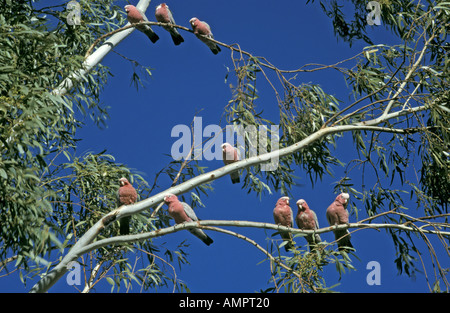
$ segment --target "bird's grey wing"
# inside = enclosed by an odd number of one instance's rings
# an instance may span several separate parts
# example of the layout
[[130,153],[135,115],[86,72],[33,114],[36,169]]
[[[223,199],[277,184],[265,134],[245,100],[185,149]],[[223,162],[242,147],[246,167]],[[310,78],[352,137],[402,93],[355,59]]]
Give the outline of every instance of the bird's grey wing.
[[174,21],[173,15],[170,9],[166,10],[168,11],[168,15],[170,23],[175,24],[176,24],[175,19]]
[[291,224],[290,227],[294,227],[294,218],[292,209],[290,209],[290,220]]
[[182,203],[183,207],[185,212],[189,218],[190,218],[194,221],[197,221],[198,219],[194,211],[187,203],[183,202]]
[[315,212],[311,210],[312,211],[314,220],[316,225],[316,229],[319,229],[319,224],[317,216]]

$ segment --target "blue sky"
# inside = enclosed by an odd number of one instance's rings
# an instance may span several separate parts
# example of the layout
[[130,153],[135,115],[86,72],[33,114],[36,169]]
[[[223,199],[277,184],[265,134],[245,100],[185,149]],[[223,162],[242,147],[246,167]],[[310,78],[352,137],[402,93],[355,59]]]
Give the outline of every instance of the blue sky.
[[[137,91],[131,83],[132,65],[113,52],[105,57],[103,64],[109,66],[114,77],[110,77],[101,98],[105,106],[111,106],[107,129],[99,129],[87,118],[85,127],[79,131],[78,137],[82,139],[77,150],[78,156],[88,151],[99,152],[105,149],[116,158],[117,162],[125,164],[139,172],[149,181],[153,181],[154,175],[171,160],[166,156],[177,139],[171,137],[171,129],[178,124],[190,125],[195,113],[202,117],[204,125],[219,124],[225,106],[231,98],[230,81],[225,82],[227,68],[233,69],[229,51],[225,48],[216,56],[191,33],[182,32],[185,42],[175,47],[169,34],[162,29],[154,28],[161,39],[154,45],[143,34],[135,31],[114,50],[153,69],[151,78]],[[334,36],[331,20],[325,16],[317,3],[307,5],[302,1],[285,1],[237,0],[223,1],[193,0],[189,1],[167,0],[177,23],[190,28],[188,20],[194,16],[209,23],[216,39],[229,44],[238,43],[242,49],[258,56],[262,56],[281,69],[296,69],[307,63],[331,64],[357,54],[366,44],[358,41],[351,47]],[[248,243],[221,233],[209,232],[215,243],[208,247],[185,230],[155,240],[155,244],[162,243],[173,248],[187,237],[190,264],[177,269],[177,277],[186,282],[192,292],[253,292],[270,287],[269,261],[258,264],[266,257]],[[384,231],[363,230],[355,233],[352,238],[359,260],[354,259],[353,264],[357,270],[345,273],[340,281],[333,264],[326,267],[324,274],[329,286],[340,283],[334,290],[344,292],[428,292],[424,276],[420,272],[415,280],[403,275],[399,276],[394,264],[395,254],[393,245]],[[201,197],[205,207],[195,210],[199,218],[221,220],[248,220],[273,223],[272,212],[280,193],[266,194],[260,200],[256,194],[249,194],[238,184],[232,185],[228,176],[213,182],[214,191],[207,197]],[[343,175],[343,168],[335,167],[335,177],[327,177],[311,186],[307,173],[297,170],[299,186],[293,189],[296,198],[291,200],[291,207],[296,212],[295,201],[303,197],[317,214],[320,226],[327,226],[325,210],[334,199],[333,184]],[[347,104],[350,96],[342,75],[334,70],[298,74],[295,83],[315,83]],[[264,109],[264,115],[276,122],[279,117],[275,95],[263,78],[259,77],[257,88],[259,92],[258,109]],[[381,286],[370,286],[366,283],[367,265],[372,260],[381,264]],[[273,232],[268,230],[239,228],[234,230],[250,237],[264,247]],[[346,144],[350,138],[346,136],[338,141],[337,155],[344,163],[355,157]],[[371,30],[375,43],[395,43],[383,25]],[[17,291],[24,290],[16,278],[1,279],[0,291],[11,291],[10,279]],[[75,291],[67,286],[63,277],[49,292]],[[161,2],[154,0],[149,6],[147,15],[152,21],[154,9]],[[216,160],[202,163],[212,169],[222,166],[222,161]],[[170,187],[170,181],[163,176],[160,185]],[[98,286],[97,291],[109,291],[109,284]],[[321,237],[330,242],[334,238],[330,232]],[[366,217],[361,205],[360,218]],[[303,238],[297,238],[297,243],[304,244]],[[126,1],[117,1],[122,7]],[[430,257],[424,254],[425,263]],[[355,215],[349,218],[355,222]],[[172,289],[161,289],[168,292]]]

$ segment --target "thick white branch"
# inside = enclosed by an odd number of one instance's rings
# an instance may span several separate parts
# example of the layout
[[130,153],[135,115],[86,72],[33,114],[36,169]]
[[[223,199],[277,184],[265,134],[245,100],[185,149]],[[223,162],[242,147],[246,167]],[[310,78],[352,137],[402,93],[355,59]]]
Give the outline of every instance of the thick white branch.
[[423,111],[428,109],[428,107],[424,105],[412,108],[405,108],[401,110],[384,115],[374,119],[357,123],[353,124],[356,126],[369,126],[376,125],[395,118],[406,115],[411,114],[418,112]]
[[[107,40],[93,53],[87,57],[83,63],[83,69],[77,72],[73,73],[68,77],[56,88],[52,92],[53,95],[57,95],[61,96],[65,94],[74,87],[75,82],[79,81],[89,72],[102,61],[105,56],[110,52],[124,39],[130,34],[134,31],[134,27],[123,30],[113,35]],[[145,12],[150,3],[151,0],[142,0],[135,6]],[[128,22],[125,26],[130,25]]]
[[83,62],[83,69],[73,73],[68,77],[56,88],[52,92],[53,95],[61,96],[65,94],[74,87],[75,82],[79,81],[89,72],[102,61],[105,56],[116,46],[131,33],[134,31],[134,28],[130,28],[113,35],[101,46]]
[[[135,214],[159,204],[163,201],[164,196],[169,193],[177,195],[185,193],[194,188],[203,184],[208,183],[236,171],[270,161],[274,159],[292,154],[301,150],[312,143],[326,136],[331,134],[349,131],[360,130],[376,131],[405,134],[412,132],[412,130],[408,130],[374,126],[369,120],[363,124],[353,125],[345,125],[329,127],[321,129],[302,140],[288,147],[239,161],[231,164],[198,176],[176,186],[170,188],[151,197],[129,206],[119,208],[118,211],[110,212],[115,214],[119,218]],[[422,106],[414,109],[406,109],[401,111],[388,114],[387,118],[391,118],[399,116],[424,109]]]

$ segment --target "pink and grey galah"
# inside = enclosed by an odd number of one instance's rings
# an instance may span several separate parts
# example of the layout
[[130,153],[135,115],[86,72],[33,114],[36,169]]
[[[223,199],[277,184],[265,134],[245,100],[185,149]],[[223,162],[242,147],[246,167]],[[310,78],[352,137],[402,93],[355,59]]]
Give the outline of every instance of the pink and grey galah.
[[[350,197],[348,193],[342,193],[337,196],[332,204],[328,207],[326,211],[326,215],[329,225],[331,226],[349,223],[349,214],[346,208]],[[339,230],[334,230],[334,234],[340,251],[348,251],[348,248],[353,248],[350,239],[350,232],[346,229]]]
[[[228,143],[224,143],[221,147],[222,147],[222,154],[224,165],[228,165],[240,160],[239,159],[238,154],[238,150],[232,146]],[[235,171],[230,174],[231,180],[233,184],[241,182],[240,181],[239,171]]]
[[[156,7],[155,14],[156,20],[159,22],[164,23],[168,23],[173,25],[177,25],[176,24],[171,11],[168,5],[164,3],[162,3]],[[167,30],[170,34],[175,45],[178,45],[182,43],[180,42],[185,42],[183,38],[180,34],[175,27],[165,26],[162,27]]]
[[[127,14],[127,18],[129,22],[133,24],[135,23],[144,22],[148,22],[148,20],[144,13],[139,9],[132,5],[126,5],[124,8]],[[139,25],[141,26],[136,26],[137,29],[142,32],[154,43],[159,39],[159,36],[151,29],[150,25]]]
[[[273,211],[274,220],[276,224],[289,227],[293,227],[293,214],[292,210],[289,205],[289,197],[284,196],[284,197],[279,198]],[[280,235],[283,240],[287,242],[284,246],[286,251],[287,251],[293,247],[293,240],[291,232],[284,232],[280,231]]]
[[221,50],[219,46],[215,43],[203,37],[204,36],[208,37],[209,38],[214,39],[213,34],[210,27],[206,22],[202,21],[195,17],[193,17],[189,21],[193,30],[195,35],[203,42],[207,45],[214,54],[218,54]]
[[[306,230],[315,230],[319,228],[319,225],[316,213],[310,209],[307,203],[304,199],[300,199],[296,202],[298,209],[296,217],[296,222],[299,229]],[[310,234],[305,237],[308,243],[310,250],[318,243],[322,241],[319,234]]]
[[[194,211],[188,204],[184,202],[180,202],[176,196],[172,194],[166,194],[163,201],[167,204],[168,208],[168,212],[170,216],[174,219],[176,224],[180,224],[186,222],[195,221],[199,220],[196,215]],[[198,228],[191,228],[193,229],[188,229],[190,232],[204,242],[208,246],[213,243],[213,240],[202,230]]]
[[[135,203],[137,199],[137,193],[134,187],[130,183],[127,179],[122,177],[118,180],[120,185],[118,192],[118,199],[119,205],[129,205]],[[125,235],[129,234],[129,230],[130,216],[120,218],[119,224],[120,222],[120,234]]]

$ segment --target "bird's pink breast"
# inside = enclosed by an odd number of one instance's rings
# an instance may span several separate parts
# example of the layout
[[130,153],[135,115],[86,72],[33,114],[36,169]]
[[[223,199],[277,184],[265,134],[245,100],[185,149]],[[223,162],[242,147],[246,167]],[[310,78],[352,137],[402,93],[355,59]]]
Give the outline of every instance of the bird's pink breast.
[[170,21],[167,10],[163,9],[164,8],[159,8],[155,13],[156,20],[159,22],[167,23],[171,22]]
[[135,189],[131,186],[123,186],[119,188],[119,200],[121,204],[128,205],[136,202],[137,196]]
[[299,226],[304,229],[315,229],[315,223],[312,214],[308,214],[308,212],[302,212],[299,216],[300,224]]
[[191,219],[187,216],[181,203],[179,202],[177,203],[172,203],[169,207],[169,215],[174,219],[177,224],[182,223],[187,221],[191,221]]
[[196,32],[199,34],[208,36],[210,33],[210,31],[206,25],[201,22],[198,22],[196,25]]
[[285,226],[291,226],[292,221],[291,220],[291,211],[289,207],[290,206],[279,206],[275,208],[274,217],[275,221],[277,224],[281,224]]
[[139,11],[136,9],[130,9],[127,16],[128,20],[132,23],[137,23],[143,20],[143,18]]

